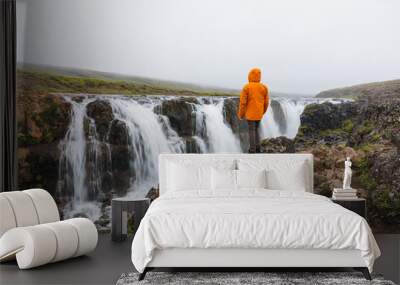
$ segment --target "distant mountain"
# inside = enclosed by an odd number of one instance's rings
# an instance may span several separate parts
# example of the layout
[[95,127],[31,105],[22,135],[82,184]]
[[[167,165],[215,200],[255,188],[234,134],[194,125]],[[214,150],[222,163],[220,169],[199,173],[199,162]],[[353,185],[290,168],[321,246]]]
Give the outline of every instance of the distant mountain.
[[348,87],[339,88],[323,91],[317,94],[316,97],[323,98],[353,98],[353,99],[365,96],[396,96],[400,97],[400,79],[392,80],[388,81],[376,82],[356,85]]

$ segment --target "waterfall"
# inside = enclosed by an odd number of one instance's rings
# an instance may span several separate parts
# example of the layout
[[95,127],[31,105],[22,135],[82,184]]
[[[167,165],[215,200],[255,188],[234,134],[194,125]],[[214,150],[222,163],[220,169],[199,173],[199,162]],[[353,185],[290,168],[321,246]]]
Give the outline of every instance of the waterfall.
[[[242,152],[241,143],[241,132],[245,131],[245,122],[237,120],[236,114],[237,98],[206,97],[202,98],[166,96],[142,96],[138,97],[95,95],[69,95],[64,94],[63,98],[71,104],[71,121],[65,136],[59,145],[60,149],[59,176],[57,190],[60,197],[69,197],[64,212],[66,217],[83,214],[95,221],[104,213],[103,202],[110,198],[111,193],[134,195],[142,198],[150,188],[158,185],[158,157],[160,153],[182,153],[186,152],[209,153],[235,153]],[[300,125],[300,116],[307,104],[318,102],[317,99],[302,99],[274,98],[260,125],[260,137],[265,138],[283,136],[294,138]],[[180,111],[185,117],[174,116]],[[165,110],[163,103],[171,103]],[[101,102],[100,106],[92,105]],[[93,107],[100,109],[94,112]]]
[[225,123],[222,111],[223,107],[223,100],[221,100],[215,104],[202,104],[198,106],[198,112],[203,113],[199,116],[202,122],[200,125],[200,132],[205,132],[202,128],[206,127],[206,135],[208,140],[209,148],[209,152],[214,153],[228,152],[229,153],[237,153],[241,152],[240,142],[238,138],[234,135],[230,127]]
[[88,97],[76,99],[69,96],[62,97],[71,104],[71,121],[65,136],[59,145],[60,149],[58,192],[61,197],[69,196],[73,198],[64,206],[66,217],[72,217],[77,214],[86,216],[96,221],[101,215],[100,202],[95,202],[107,187],[103,184],[104,177],[111,176],[109,180],[113,180],[112,173],[112,147],[109,143],[112,135],[108,132],[104,139],[100,139],[95,121],[87,115],[87,106],[98,99],[108,102],[111,106],[114,119],[109,122],[110,131],[113,122],[122,122],[127,131],[128,141],[127,139],[128,156],[123,158],[128,161],[129,169],[129,178],[128,193],[142,197],[146,195],[147,191],[158,184],[158,154],[163,153],[180,153],[185,152],[185,143],[171,127],[167,117],[154,113],[154,108],[159,101],[155,103],[151,100],[133,100],[129,98],[104,96]]
[[194,118],[195,116],[195,136],[193,136],[193,138],[199,150],[199,153],[208,153],[209,148],[206,143],[207,137],[206,117],[204,112],[203,112],[201,107],[202,103],[201,101],[196,107],[196,109],[193,113]]
[[146,195],[145,191],[157,185],[158,177],[158,155],[161,153],[179,153],[184,152],[184,142],[171,127],[166,117],[154,114],[154,104],[142,105],[133,100],[117,98],[108,98],[113,110],[115,118],[124,122],[128,130],[131,168],[132,173],[130,187],[138,195]]
[[[87,119],[86,112],[86,106],[95,99],[85,99],[81,102],[77,102],[64,95],[64,99],[71,104],[71,121],[64,139],[60,143],[61,154],[59,163],[59,181],[57,187],[57,192],[64,192],[64,189],[73,189],[73,194],[72,201],[64,207],[64,214],[67,218],[72,217],[77,213],[84,212],[89,217],[94,220],[97,220],[100,216],[100,209],[95,205],[91,203],[87,203],[88,191],[86,180],[87,175],[86,168],[86,153],[87,147],[85,133],[83,128],[85,119]],[[63,180],[60,179],[63,176]]]
[[202,138],[198,136],[193,136],[193,138],[197,146],[199,151],[197,152],[200,153],[207,153],[208,151],[207,145],[206,144]]
[[74,101],[67,97],[63,98],[72,105],[72,112],[71,121],[64,139],[61,143],[61,154],[60,161],[63,162],[59,170],[65,172],[65,182],[67,186],[71,186],[74,191],[73,196],[75,202],[83,202],[86,198],[86,187],[85,185],[86,169],[85,165],[86,161],[86,140],[83,128],[83,123],[86,116],[86,106],[89,102],[87,99],[80,103]]
[[[297,134],[298,129],[300,126],[300,117],[304,109],[307,104],[313,103],[319,100],[307,100],[309,101],[284,98],[278,98],[273,100],[275,102],[270,102],[270,106],[267,111],[262,120],[260,126],[260,134],[261,138],[272,138],[276,137],[283,136],[290,138],[294,138]],[[282,128],[281,125],[284,121],[285,128]]]
[[300,126],[300,117],[303,112],[306,105],[304,102],[298,101],[288,100],[286,99],[284,105],[283,103],[284,108],[283,109],[284,111],[287,128],[285,136],[289,138],[294,138],[297,134],[298,130]]

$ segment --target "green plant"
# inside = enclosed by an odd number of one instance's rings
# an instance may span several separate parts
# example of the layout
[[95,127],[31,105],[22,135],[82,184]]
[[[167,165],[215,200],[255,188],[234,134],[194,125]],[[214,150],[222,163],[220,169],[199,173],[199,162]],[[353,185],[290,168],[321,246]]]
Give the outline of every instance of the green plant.
[[373,123],[370,121],[365,121],[358,129],[358,131],[359,135],[363,136],[367,134],[368,134],[373,131],[374,127]]
[[356,167],[359,178],[359,182],[362,188],[367,189],[365,190],[371,191],[375,190],[378,184],[374,177],[372,176],[370,172],[372,167],[371,162],[366,158],[362,158],[356,161]]
[[345,132],[350,133],[353,131],[354,125],[353,121],[350,119],[345,120],[342,124],[342,128]]

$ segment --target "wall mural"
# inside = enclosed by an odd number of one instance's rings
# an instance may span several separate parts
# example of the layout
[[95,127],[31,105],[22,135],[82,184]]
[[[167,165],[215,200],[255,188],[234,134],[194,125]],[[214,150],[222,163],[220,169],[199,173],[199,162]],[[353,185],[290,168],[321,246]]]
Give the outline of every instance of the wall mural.
[[[85,216],[91,218],[102,231],[110,228],[110,202],[113,197],[131,195],[140,197],[153,195],[158,183],[157,158],[160,153],[192,153],[245,152],[248,148],[247,124],[236,117],[239,89],[233,88],[216,88],[168,80],[161,80],[91,70],[79,67],[73,68],[56,64],[50,66],[49,61],[30,64],[31,60],[20,60],[17,76],[19,185],[20,189],[39,187],[48,190],[55,198],[63,217]],[[272,89],[270,106],[261,124],[262,151],[269,153],[312,152],[315,157],[314,192],[330,197],[333,188],[342,186],[344,158],[351,156],[353,163],[353,187],[358,189],[362,197],[368,198],[368,219],[375,232],[400,233],[400,80],[388,81],[327,90],[308,96],[291,93],[278,93]],[[264,81],[268,84],[268,76]]]

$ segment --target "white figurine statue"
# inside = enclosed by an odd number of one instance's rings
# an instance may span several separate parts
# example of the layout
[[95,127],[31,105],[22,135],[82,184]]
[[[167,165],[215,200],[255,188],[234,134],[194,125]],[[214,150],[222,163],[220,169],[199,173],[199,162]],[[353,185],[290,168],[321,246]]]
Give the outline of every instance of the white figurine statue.
[[349,156],[348,158],[347,156],[345,163],[344,177],[343,184],[343,189],[352,189],[351,186],[352,168],[351,170],[352,163]]

